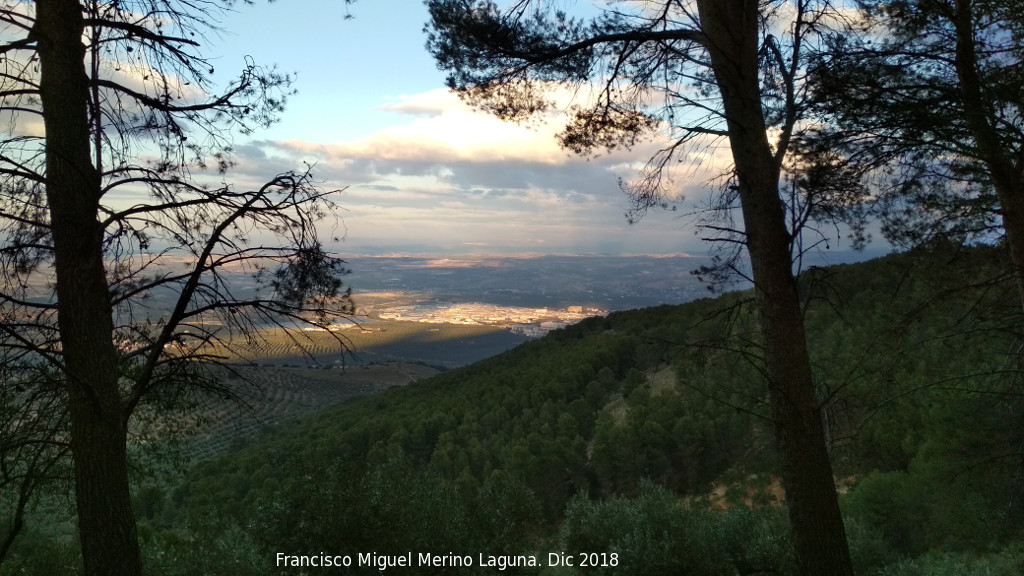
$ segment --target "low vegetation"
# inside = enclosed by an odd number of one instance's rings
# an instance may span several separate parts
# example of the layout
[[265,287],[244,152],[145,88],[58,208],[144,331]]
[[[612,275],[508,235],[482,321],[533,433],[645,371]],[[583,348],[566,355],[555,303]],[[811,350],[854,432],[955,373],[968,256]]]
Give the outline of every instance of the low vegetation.
[[[324,410],[222,457],[197,463],[179,483],[141,481],[134,494],[149,574],[299,574],[301,569],[275,566],[276,554],[394,555],[425,552],[472,557],[474,565],[417,567],[415,574],[689,574],[710,575],[791,574],[794,566],[764,386],[759,375],[755,311],[742,291],[678,306],[664,306],[589,319],[493,358]],[[1024,572],[1024,484],[1021,477],[1022,399],[1018,351],[1022,314],[1000,249],[942,246],[859,264],[808,271],[801,279],[812,351],[857,574],[888,576],[1012,574]],[[77,561],[72,540],[36,523],[27,533],[0,574],[71,574]],[[537,557],[541,566],[500,569],[480,565],[488,556]],[[548,566],[550,553],[596,555],[596,566]],[[354,565],[334,572],[380,574],[378,567]]]
[[[473,356],[473,349],[491,347],[503,349],[525,339],[510,335],[508,331],[496,326],[457,324],[440,325],[422,322],[374,320],[354,322],[344,321],[336,326],[334,331],[269,328],[261,331],[258,338],[235,338],[212,344],[202,351],[215,357],[261,365],[303,366],[313,364],[339,367],[370,362],[380,359],[412,361],[424,360],[452,366],[466,363],[464,358]],[[339,336],[356,355],[341,350],[338,341]],[[435,348],[444,348],[450,353],[442,358]]]

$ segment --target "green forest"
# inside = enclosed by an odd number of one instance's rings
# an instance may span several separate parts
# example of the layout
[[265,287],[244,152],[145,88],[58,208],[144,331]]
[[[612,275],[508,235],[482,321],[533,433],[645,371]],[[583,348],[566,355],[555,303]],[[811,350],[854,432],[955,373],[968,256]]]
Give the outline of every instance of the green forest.
[[[711,575],[791,574],[793,562],[764,385],[760,377],[752,292],[735,292],[678,306],[664,306],[591,318],[493,358],[365,398],[350,401],[274,431],[229,454],[197,463],[172,482],[141,474],[133,493],[148,574],[213,574],[378,573],[377,566],[358,566],[358,554],[398,555],[428,553],[472,557],[472,567],[417,567],[415,574],[678,574]],[[857,264],[809,270],[799,277],[807,326],[853,560],[859,574],[910,575],[1016,574],[1024,570],[1024,484],[1021,480],[1021,396],[1018,346],[1021,309],[1002,248],[939,245]],[[76,574],[80,570],[71,534],[43,521],[30,524],[0,574]],[[352,567],[309,569],[276,566],[276,554],[351,554]],[[591,567],[547,566],[550,553],[605,555],[606,563]],[[478,565],[489,556],[535,556],[542,566],[499,568]]]
[[[1024,574],[1024,422],[1021,390],[1024,295],[1024,6],[1020,0],[695,0],[560,2],[545,0],[423,0],[420,49],[442,73],[425,98],[450,98],[474,119],[396,140],[306,146],[302,134],[251,140],[278,122],[297,91],[296,74],[244,55],[224,77],[214,41],[231,34],[222,24],[242,4],[231,0],[8,0],[0,12],[0,575],[156,576],[177,574],[456,573],[853,576]],[[371,253],[397,246],[437,252],[495,250],[660,255],[706,245],[711,257],[694,274],[717,290],[739,281],[752,288],[694,302],[590,318],[477,364],[409,383],[361,382],[366,398],[336,402],[258,435],[241,432],[188,448],[187,433],[206,434],[247,402],[240,387],[260,382],[252,354],[282,365],[263,382],[295,384],[301,369],[282,357],[333,353],[332,365],[360,343],[332,327],[359,317],[345,260],[348,214],[370,228]],[[483,118],[536,127],[555,121],[552,141],[576,159],[559,158],[531,139],[513,156],[511,139],[461,142],[462,130],[499,134]],[[345,98],[366,83],[333,70],[342,61],[376,62],[363,45],[322,59],[316,74],[339,83],[324,118],[346,111]],[[636,241],[584,208],[614,205],[630,225],[661,211],[679,223]],[[891,256],[858,264],[813,268],[818,254],[859,250],[878,238]],[[400,331],[419,346],[440,341],[407,323],[361,340],[383,350]],[[414,116],[435,117],[436,108],[404,96],[375,108]],[[267,384],[267,397],[300,398],[326,386],[323,377],[288,390]],[[287,48],[288,34],[276,29],[263,45]],[[365,3],[337,0],[347,20]],[[366,69],[404,81],[402,70]]]

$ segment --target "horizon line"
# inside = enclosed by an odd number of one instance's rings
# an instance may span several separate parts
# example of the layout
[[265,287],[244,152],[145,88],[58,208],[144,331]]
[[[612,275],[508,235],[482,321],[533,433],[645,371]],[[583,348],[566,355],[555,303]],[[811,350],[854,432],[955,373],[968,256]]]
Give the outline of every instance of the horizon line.
[[683,258],[702,258],[685,252],[659,253],[601,253],[579,252],[474,252],[468,253],[418,252],[410,252],[397,251],[393,252],[372,253],[338,254],[341,258],[411,258],[460,261],[486,259],[535,259],[547,257],[568,257],[591,258],[614,257]]

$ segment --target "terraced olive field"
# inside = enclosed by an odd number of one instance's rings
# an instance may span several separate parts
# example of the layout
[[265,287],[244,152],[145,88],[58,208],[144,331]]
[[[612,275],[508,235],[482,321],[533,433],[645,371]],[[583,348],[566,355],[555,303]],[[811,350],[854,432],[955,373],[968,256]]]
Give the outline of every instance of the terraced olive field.
[[241,401],[222,399],[208,401],[188,431],[189,437],[185,443],[185,454],[194,459],[204,459],[243,445],[267,429],[312,413],[351,398],[376,393],[436,374],[440,370],[421,364],[388,363],[362,366],[350,366],[344,369],[336,368],[241,366],[235,368],[237,374],[226,376],[223,382]]
[[[242,401],[220,399],[208,400],[189,428],[184,450],[193,459],[206,458],[242,445],[266,429],[320,410],[353,397],[372,394],[438,373],[442,369],[463,365],[503,352],[527,339],[494,326],[439,324],[399,321],[372,321],[340,328],[336,332],[276,329],[263,331],[250,341],[237,339],[204,351],[226,359],[234,373],[224,368],[223,384]],[[343,351],[341,341],[350,352]]]
[[[499,353],[525,342],[527,338],[496,326],[457,324],[438,324],[419,322],[375,320],[354,324],[342,324],[334,331],[268,329],[263,331],[250,343],[238,339],[225,346],[213,347],[210,352],[233,361],[269,365],[305,366],[310,365],[360,365],[391,361],[422,363],[449,368],[465,365]],[[351,354],[343,353],[342,344],[350,350]]]

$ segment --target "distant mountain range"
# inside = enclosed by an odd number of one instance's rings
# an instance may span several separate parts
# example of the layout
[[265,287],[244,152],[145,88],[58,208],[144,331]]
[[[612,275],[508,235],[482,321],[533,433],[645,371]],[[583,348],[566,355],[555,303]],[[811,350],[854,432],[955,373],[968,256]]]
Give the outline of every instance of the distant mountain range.
[[[346,280],[356,294],[395,291],[419,293],[431,301],[449,303],[480,303],[501,306],[564,309],[574,306],[614,311],[688,302],[709,295],[708,286],[700,282],[691,272],[710,262],[708,257],[679,254],[640,254],[617,255],[571,254],[552,255],[522,254],[507,255],[484,254],[463,255],[419,254],[358,255],[346,258],[352,272]],[[809,254],[802,263],[803,268],[828,264],[847,263],[881,255],[885,251],[876,249],[868,252],[833,252]],[[748,289],[749,283],[737,274],[736,282],[725,289]]]
[[662,256],[594,256],[561,255],[557,256],[466,256],[458,257],[400,256],[353,257],[347,259],[352,273],[346,280],[356,295],[367,292],[398,291],[428,294],[431,300],[456,303],[474,302],[503,306],[562,309],[577,306],[614,311],[670,303],[681,303],[703,296],[708,290],[690,273],[708,260],[684,255]]

